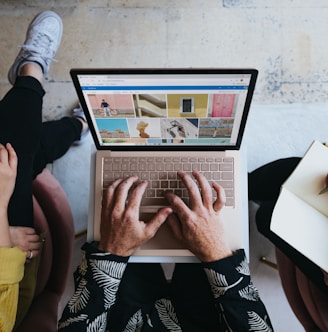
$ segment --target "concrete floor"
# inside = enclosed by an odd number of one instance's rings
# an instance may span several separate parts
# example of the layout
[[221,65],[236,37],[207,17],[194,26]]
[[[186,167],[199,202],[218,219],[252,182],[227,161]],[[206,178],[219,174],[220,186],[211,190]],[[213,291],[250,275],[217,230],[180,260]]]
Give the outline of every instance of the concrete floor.
[[[57,119],[70,113],[77,101],[76,95],[69,74],[69,68],[81,66],[114,66],[118,67],[167,66],[190,65],[184,61],[186,54],[194,54],[189,63],[196,65],[205,63],[210,66],[215,66],[217,58],[212,55],[208,63],[206,58],[213,52],[202,52],[201,56],[197,57],[197,49],[180,53],[180,43],[163,46],[167,35],[171,36],[170,40],[174,41],[173,37],[182,38],[183,32],[180,24],[191,21],[185,18],[194,16],[200,11],[196,1],[191,1],[187,16],[178,17],[175,11],[175,2],[168,1],[171,10],[166,10],[163,3],[149,13],[150,2],[143,1],[144,10],[134,1],[116,1],[116,5],[109,6],[113,2],[100,0],[84,1],[49,1],[50,6],[64,18],[64,35],[60,49],[56,57],[60,61],[53,63],[44,84],[47,94],[44,100],[44,120]],[[327,105],[262,105],[256,102],[252,108],[246,130],[244,142],[247,146],[248,169],[252,170],[266,162],[282,157],[303,154],[313,138],[328,141],[325,127]],[[255,285],[259,288],[262,298],[267,307],[276,332],[290,331],[298,332],[304,331],[291,311],[283,293],[277,271],[259,262],[259,257],[265,255],[274,260],[273,247],[254,228],[254,214],[257,207],[250,203],[250,251],[251,269]],[[87,228],[89,194],[90,152],[93,146],[92,140],[89,136],[82,145],[72,147],[65,156],[50,166],[55,177],[59,180],[67,194],[73,212],[76,232],[82,232]],[[32,17],[41,10],[46,9],[44,1],[32,0],[27,6],[24,1],[1,1],[0,18],[0,47],[2,54],[0,61],[0,95],[4,94],[10,87],[6,78],[7,71],[18,51],[18,47],[24,40],[26,28]],[[85,236],[77,238],[72,266],[72,272],[78,263],[80,256],[79,248],[85,240]],[[174,27],[176,33],[166,31],[167,26],[157,24],[169,18],[173,22],[178,22]],[[73,284],[71,279],[62,302],[61,308],[70,296]],[[228,58],[221,58],[224,65]],[[232,65],[238,62],[233,57]],[[205,30],[198,32],[206,35]],[[159,51],[162,45],[164,52]],[[152,30],[156,25],[156,33]],[[157,50],[156,56],[152,53]]]

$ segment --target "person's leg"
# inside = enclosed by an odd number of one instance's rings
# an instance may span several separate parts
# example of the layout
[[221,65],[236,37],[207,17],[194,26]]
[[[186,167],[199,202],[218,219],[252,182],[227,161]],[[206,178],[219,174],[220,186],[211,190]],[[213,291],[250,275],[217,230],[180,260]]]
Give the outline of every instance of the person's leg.
[[149,312],[156,300],[160,299],[167,296],[168,286],[164,272],[160,264],[152,263],[129,263],[125,271],[117,293],[117,298],[115,303],[111,310],[111,317],[107,329],[115,331],[123,331],[132,315],[140,309],[144,312]]
[[182,331],[194,332],[203,331],[211,332],[218,331],[219,327],[219,318],[215,309],[214,300],[207,277],[200,263],[178,263],[175,267],[171,282],[169,294],[176,312]]
[[289,158],[281,159],[266,164],[259,168],[248,174],[248,196],[249,200],[261,201],[268,200],[276,200],[280,192],[281,186],[287,179],[291,174],[296,167],[300,160],[300,158],[296,157]]
[[[17,178],[14,192],[9,203],[8,212],[9,224],[13,230],[22,228],[13,226],[25,226],[34,232],[32,191],[33,169],[34,158],[40,143],[42,116],[42,101],[45,93],[41,84],[41,80],[47,73],[52,59],[60,43],[62,32],[62,22],[58,15],[49,11],[45,11],[36,16],[28,27],[24,44],[10,69],[8,73],[8,78],[13,87],[0,102],[0,142],[10,142],[16,151],[18,158]],[[30,264],[26,264],[23,278],[19,286],[19,299],[17,309],[15,328],[19,325],[28,310],[34,295],[38,265],[38,258],[34,258],[35,250],[29,249],[29,259],[34,259]],[[35,240],[31,241],[29,235],[25,234],[22,241],[29,245],[32,241],[35,245]],[[12,245],[19,246],[14,240]],[[33,233],[32,238],[37,234]]]
[[35,157],[33,168],[33,175],[34,177],[41,173],[48,163],[51,163],[65,154],[74,142],[81,140],[81,134],[86,128],[86,122],[82,118],[74,116],[70,117],[65,117],[59,120],[44,122],[41,127],[41,132],[40,145]]
[[33,226],[32,187],[32,170],[34,155],[39,145],[39,141],[41,129],[41,123],[42,119],[41,114],[44,91],[40,83],[36,78],[28,77],[18,77],[15,84],[0,103],[0,142],[3,144],[10,142],[13,146],[18,156],[18,165],[15,189],[9,204],[8,211],[9,222],[11,226]]
[[8,210],[10,226],[22,226],[33,227],[32,185],[33,173],[33,164],[35,155],[40,143],[42,113],[42,100],[45,93],[41,85],[41,81],[48,70],[52,59],[60,43],[62,32],[62,23],[58,15],[52,12],[46,11],[36,16],[29,26],[27,32],[25,42],[8,73],[8,79],[13,84],[13,88],[9,91],[0,103],[0,139],[1,143],[11,142],[18,156],[18,166],[15,190],[11,199]]

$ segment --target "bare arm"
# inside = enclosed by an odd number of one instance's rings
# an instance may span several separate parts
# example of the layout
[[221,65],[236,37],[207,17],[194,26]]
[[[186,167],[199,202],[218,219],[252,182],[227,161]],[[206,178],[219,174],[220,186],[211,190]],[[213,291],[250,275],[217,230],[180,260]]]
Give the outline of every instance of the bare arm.
[[[12,243],[9,230],[9,226],[7,212],[9,201],[14,189],[15,185],[17,169],[17,157],[15,152],[11,145],[7,143],[5,147],[0,143],[0,259],[2,266],[0,277],[0,329],[7,331],[12,330],[15,321],[18,296],[18,284],[23,276],[24,270],[25,254],[16,248],[12,248]],[[9,307],[8,303],[12,304]]]
[[14,190],[16,178],[17,170],[17,156],[13,148],[10,144],[6,144],[6,146],[0,145],[0,247],[11,247],[12,245],[9,229],[9,227],[7,211],[10,198]]

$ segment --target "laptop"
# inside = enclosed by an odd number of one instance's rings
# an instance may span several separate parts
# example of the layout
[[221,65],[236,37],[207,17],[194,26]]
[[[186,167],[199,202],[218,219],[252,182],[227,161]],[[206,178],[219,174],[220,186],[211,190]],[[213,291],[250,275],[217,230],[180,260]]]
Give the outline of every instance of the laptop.
[[[191,69],[119,69],[115,68],[93,69],[75,68],[70,72],[80,103],[86,116],[95,145],[92,164],[90,204],[88,234],[88,240],[99,240],[102,192],[115,178],[135,175],[149,183],[140,210],[141,219],[147,221],[162,206],[168,205],[163,196],[164,190],[174,190],[188,205],[188,196],[181,182],[176,175],[178,169],[191,173],[195,169],[201,171],[210,181],[217,181],[225,188],[227,202],[222,211],[222,218],[231,249],[248,248],[247,183],[247,167],[241,143],[258,73],[257,69],[207,69],[203,68]],[[197,261],[193,254],[185,248],[175,239],[168,226],[164,223],[154,237],[136,251],[129,261],[170,262],[182,262]]]

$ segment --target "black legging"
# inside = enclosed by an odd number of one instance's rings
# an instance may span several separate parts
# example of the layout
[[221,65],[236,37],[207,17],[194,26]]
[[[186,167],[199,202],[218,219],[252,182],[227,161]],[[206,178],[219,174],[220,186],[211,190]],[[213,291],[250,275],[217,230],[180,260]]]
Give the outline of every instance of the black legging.
[[[259,232],[266,237],[288,257],[297,265],[299,269],[321,289],[326,292],[328,292],[328,288],[323,279],[323,274],[320,268],[296,250],[274,233],[270,229],[272,213],[280,192],[281,186],[291,174],[301,159],[296,157],[292,158],[280,159],[265,165],[248,174],[248,196],[250,200],[258,201],[260,202],[260,206],[256,214],[256,222]],[[295,232],[295,236],[297,236],[296,231]]]
[[177,263],[175,267],[171,282],[168,284],[161,266],[159,263],[128,263],[119,287],[115,304],[111,309],[111,318],[107,326],[110,331],[122,331],[127,325],[129,318],[141,307],[145,312],[149,311],[155,302],[162,298],[170,298],[174,307],[178,318],[183,331],[195,332],[202,331],[212,332],[220,330],[220,324],[214,302],[214,298],[206,275],[201,263]]
[[17,77],[15,84],[0,102],[0,143],[4,144],[11,143],[15,150],[18,156],[18,164],[16,184],[14,192],[9,203],[8,212],[9,222],[11,226],[22,226],[33,227],[32,181],[43,169],[47,164],[62,156],[74,141],[79,139],[82,127],[81,122],[74,118],[64,118],[60,120],[42,123],[42,103],[45,92],[41,84],[37,79],[27,76]]

